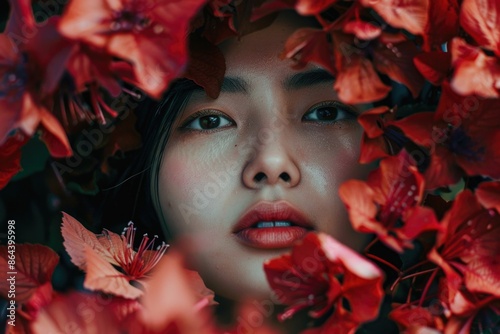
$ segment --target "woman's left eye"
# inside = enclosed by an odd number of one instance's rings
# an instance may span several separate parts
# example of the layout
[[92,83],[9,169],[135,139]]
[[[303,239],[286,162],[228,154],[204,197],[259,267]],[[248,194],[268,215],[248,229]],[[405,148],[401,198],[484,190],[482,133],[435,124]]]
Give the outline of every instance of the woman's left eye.
[[332,123],[344,120],[356,119],[357,115],[354,108],[336,101],[330,102],[324,102],[311,108],[303,117],[302,120],[306,121],[321,122],[328,123]]

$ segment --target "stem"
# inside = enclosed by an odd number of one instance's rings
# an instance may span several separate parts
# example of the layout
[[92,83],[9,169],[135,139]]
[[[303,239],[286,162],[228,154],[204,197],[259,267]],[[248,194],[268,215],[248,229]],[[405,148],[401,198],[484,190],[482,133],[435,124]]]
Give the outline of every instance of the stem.
[[428,273],[432,272],[437,269],[435,268],[431,268],[433,269],[430,269],[422,271],[412,274],[405,276],[399,276],[391,286],[390,290],[392,291],[398,283],[409,278],[415,277]]
[[371,254],[364,254],[368,257],[386,265],[398,273],[402,272],[400,270],[400,269],[395,266],[391,263],[383,259]]
[[438,271],[439,271],[439,268],[433,268],[434,272],[431,275],[427,283],[426,284],[419,302],[418,306],[421,307],[423,303],[423,302],[432,282],[436,276]]
[[412,271],[412,270],[430,262],[430,261],[426,259],[414,265],[407,269],[403,270],[404,273]]
[[366,253],[368,253],[369,249],[380,239],[377,237],[375,237],[365,248],[363,252]]

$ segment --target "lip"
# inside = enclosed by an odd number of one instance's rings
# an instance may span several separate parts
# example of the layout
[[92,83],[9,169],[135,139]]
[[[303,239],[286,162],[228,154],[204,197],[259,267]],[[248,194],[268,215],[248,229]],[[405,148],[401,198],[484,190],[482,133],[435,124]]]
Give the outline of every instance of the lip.
[[[245,245],[256,248],[265,249],[274,249],[291,247],[296,241],[301,239],[310,231],[314,229],[313,225],[306,215],[285,201],[277,202],[259,202],[250,208],[243,214],[234,227],[232,233],[236,236],[237,240]],[[289,221],[293,225],[284,227],[274,227],[256,228],[257,222],[270,222],[273,221]]]

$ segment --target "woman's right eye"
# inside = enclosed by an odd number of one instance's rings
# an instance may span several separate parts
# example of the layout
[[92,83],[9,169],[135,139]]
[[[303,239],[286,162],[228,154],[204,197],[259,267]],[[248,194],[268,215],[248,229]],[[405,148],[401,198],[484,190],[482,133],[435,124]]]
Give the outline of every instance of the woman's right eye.
[[202,111],[193,115],[186,120],[181,128],[186,129],[198,130],[200,131],[211,130],[228,127],[234,125],[234,122],[227,117],[222,115],[213,113],[213,111],[209,113]]

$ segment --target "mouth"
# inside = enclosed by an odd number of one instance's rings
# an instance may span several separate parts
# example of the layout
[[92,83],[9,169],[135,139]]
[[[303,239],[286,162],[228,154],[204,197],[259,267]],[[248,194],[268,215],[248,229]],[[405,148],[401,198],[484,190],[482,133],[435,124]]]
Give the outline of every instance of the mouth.
[[279,202],[260,202],[253,206],[243,214],[233,229],[233,233],[238,241],[247,246],[263,249],[270,249],[289,248],[298,240],[302,239],[307,233],[314,229],[313,225],[307,217],[301,212],[286,202],[281,201]]

